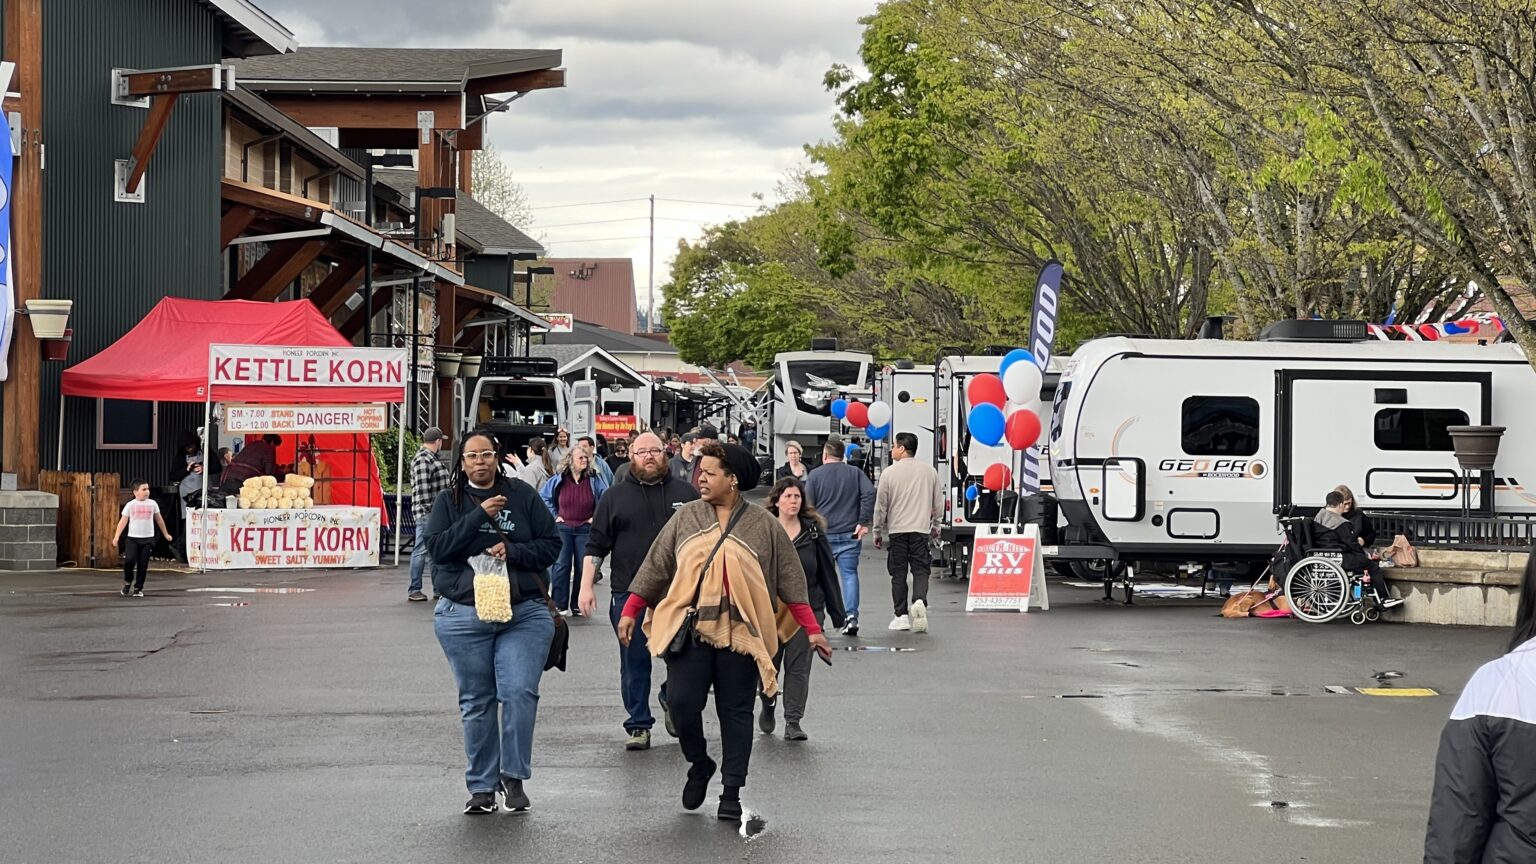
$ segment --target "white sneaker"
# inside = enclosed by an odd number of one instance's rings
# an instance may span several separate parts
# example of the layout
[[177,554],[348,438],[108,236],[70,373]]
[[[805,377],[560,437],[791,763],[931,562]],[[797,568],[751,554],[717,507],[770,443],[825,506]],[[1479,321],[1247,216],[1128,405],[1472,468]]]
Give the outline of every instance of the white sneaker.
[[909,616],[905,615],[895,617],[887,628],[892,631],[907,631],[912,629],[912,624]]
[[911,628],[913,632],[920,633],[924,633],[928,632],[928,617],[925,603],[921,600],[916,600],[911,604],[910,613]]
[[1387,609],[1391,609],[1401,605],[1406,601],[1400,598],[1389,598],[1381,601],[1382,608]]

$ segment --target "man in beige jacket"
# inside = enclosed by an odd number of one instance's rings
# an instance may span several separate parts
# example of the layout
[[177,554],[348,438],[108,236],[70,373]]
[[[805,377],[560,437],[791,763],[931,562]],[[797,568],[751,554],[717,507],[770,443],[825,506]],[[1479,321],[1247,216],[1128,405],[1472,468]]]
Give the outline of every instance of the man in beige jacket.
[[[889,630],[927,632],[928,622],[926,603],[930,572],[930,539],[938,536],[938,523],[943,507],[943,494],[938,474],[932,466],[917,460],[918,440],[913,433],[898,433],[892,446],[892,465],[880,475],[874,511],[873,526],[876,548],[887,548],[895,615]],[[909,607],[908,571],[911,575],[911,602]]]

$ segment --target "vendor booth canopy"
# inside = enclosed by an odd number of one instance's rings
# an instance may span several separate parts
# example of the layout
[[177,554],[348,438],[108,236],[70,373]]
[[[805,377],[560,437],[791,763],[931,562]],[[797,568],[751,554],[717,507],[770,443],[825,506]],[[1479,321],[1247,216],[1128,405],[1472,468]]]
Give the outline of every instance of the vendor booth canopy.
[[[171,402],[203,402],[209,375],[209,349],[212,344],[354,348],[308,300],[275,303],[237,300],[205,301],[166,297],[139,324],[105,350],[63,372],[61,390],[68,396]],[[270,386],[219,387],[213,393],[213,401],[261,403],[397,403],[403,400],[402,388]]]
[[[212,344],[354,348],[308,300],[275,303],[237,300],[205,301],[166,297],[130,332],[101,352],[61,373],[63,395],[126,400],[203,403],[209,378],[209,352]],[[302,442],[306,461],[327,463],[331,477],[355,479],[357,484],[334,481],[330,504],[382,507],[380,478],[367,435],[346,433],[286,435],[278,451],[279,463],[298,464]],[[221,386],[214,389],[213,400],[237,403],[399,403],[404,399],[401,387]]]

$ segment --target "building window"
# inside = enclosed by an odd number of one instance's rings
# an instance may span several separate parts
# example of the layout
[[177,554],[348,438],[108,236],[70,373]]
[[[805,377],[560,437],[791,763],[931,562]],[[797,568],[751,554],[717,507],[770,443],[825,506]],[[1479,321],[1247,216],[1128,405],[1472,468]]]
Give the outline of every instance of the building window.
[[97,399],[96,448],[103,450],[158,450],[158,403],[150,401],[107,399]]
[[1389,408],[1378,411],[1375,417],[1374,439],[1377,449],[1391,451],[1454,451],[1453,443],[1447,427],[1469,424],[1468,415],[1460,409]]
[[1260,440],[1260,410],[1258,402],[1254,398],[1231,396],[1193,396],[1184,400],[1182,407],[1182,449],[1189,456],[1251,456],[1258,452]]

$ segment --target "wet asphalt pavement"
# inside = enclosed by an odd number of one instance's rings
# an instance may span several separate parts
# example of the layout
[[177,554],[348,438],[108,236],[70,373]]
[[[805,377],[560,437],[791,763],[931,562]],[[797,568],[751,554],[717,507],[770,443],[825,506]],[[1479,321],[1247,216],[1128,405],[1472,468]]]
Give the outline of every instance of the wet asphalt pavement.
[[[891,633],[883,559],[865,547],[863,637],[833,640],[836,647],[914,647],[913,652],[839,651],[831,669],[815,664],[804,744],[759,736],[743,801],[767,820],[767,831],[750,843],[712,816],[717,786],[704,810],[688,814],[678,804],[685,764],[658,722],[652,751],[623,751],[615,640],[605,619],[574,623],[570,672],[545,674],[527,815],[463,816],[462,748],[452,679],[432,633],[430,604],[404,603],[404,571],[191,575],[152,573],[144,600],[123,599],[110,572],[0,577],[0,862],[377,862],[526,860],[543,862],[742,861],[1381,862],[1419,860],[1437,735],[1463,683],[1479,664],[1499,654],[1506,633],[1474,629],[1219,619],[1214,601],[1141,601],[1137,609],[1094,602],[1099,592],[1053,584],[1050,612],[963,614],[963,583],[935,582],[931,634]],[[1373,686],[1373,671],[1405,671],[1392,685],[1438,689],[1438,698],[1390,698],[1327,694],[1326,686]],[[210,588],[305,588],[295,593],[188,590]]]

